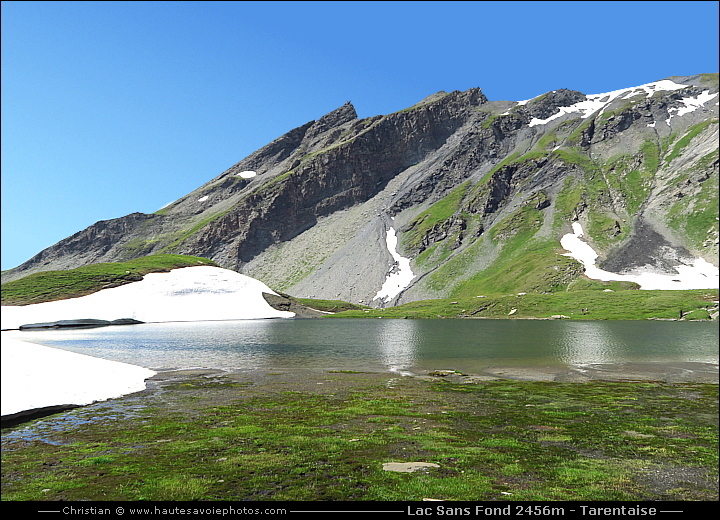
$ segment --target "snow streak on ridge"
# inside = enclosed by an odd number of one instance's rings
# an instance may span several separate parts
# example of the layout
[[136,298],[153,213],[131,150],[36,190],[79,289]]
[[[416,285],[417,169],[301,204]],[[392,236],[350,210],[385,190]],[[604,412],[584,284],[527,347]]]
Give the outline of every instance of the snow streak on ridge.
[[534,118],[530,121],[529,126],[533,126],[545,124],[566,114],[578,112],[585,118],[598,111],[602,113],[607,106],[614,100],[628,98],[640,94],[644,94],[648,98],[658,91],[669,91],[676,90],[687,87],[687,85],[679,84],[669,80],[662,80],[635,87],[627,88],[600,94],[588,95],[586,100],[565,107],[561,107],[559,112],[543,120]]

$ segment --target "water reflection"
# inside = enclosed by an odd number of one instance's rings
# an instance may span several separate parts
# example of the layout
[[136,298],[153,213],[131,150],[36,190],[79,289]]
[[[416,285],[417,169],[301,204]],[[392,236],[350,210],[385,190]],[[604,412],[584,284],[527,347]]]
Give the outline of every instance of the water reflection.
[[382,320],[376,329],[376,342],[379,346],[379,352],[383,363],[389,370],[403,373],[415,365],[423,338],[420,328],[420,320]]
[[582,322],[563,322],[553,329],[559,337],[553,342],[558,348],[557,357],[566,364],[576,364],[649,361],[658,362],[674,361],[716,363],[718,359],[717,350],[718,341],[717,325],[709,323],[694,323],[658,322],[654,323],[627,321],[612,322],[608,321],[586,321]]
[[674,361],[710,363],[718,363],[718,332],[717,323],[616,321],[451,320],[333,320],[254,320],[219,322],[151,324],[70,331],[6,332],[24,340],[112,360],[135,364],[156,370],[182,368],[256,369],[307,368],[384,371],[413,371],[429,369],[452,369],[475,373],[489,367],[510,366],[555,366],[603,363]]
[[622,342],[614,341],[612,331],[607,328],[604,323],[586,322],[569,322],[555,328],[557,339],[553,342],[557,347],[556,356],[562,362],[568,364],[605,363],[625,358]]

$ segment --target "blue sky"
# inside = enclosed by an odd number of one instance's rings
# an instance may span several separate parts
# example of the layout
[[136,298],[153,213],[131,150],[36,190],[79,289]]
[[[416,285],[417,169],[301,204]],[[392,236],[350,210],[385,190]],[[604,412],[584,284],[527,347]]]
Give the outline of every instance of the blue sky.
[[389,113],[408,107],[432,93],[480,87],[490,100],[524,100],[561,87],[593,94],[639,85],[668,77],[718,71],[718,2],[681,2],[462,2],[2,2],[2,270],[14,267],[50,245],[100,220],[116,218],[136,211],[150,213],[188,193],[279,136],[352,100],[360,118]]

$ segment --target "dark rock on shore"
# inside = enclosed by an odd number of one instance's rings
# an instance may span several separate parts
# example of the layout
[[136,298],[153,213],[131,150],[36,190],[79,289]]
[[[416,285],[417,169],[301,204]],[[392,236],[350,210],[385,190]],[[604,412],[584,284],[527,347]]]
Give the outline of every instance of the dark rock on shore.
[[270,306],[277,310],[282,311],[292,312],[296,314],[296,318],[317,318],[327,314],[303,305],[291,298],[283,296],[266,293],[263,293],[263,296]]
[[1,428],[10,428],[26,422],[80,407],[79,405],[65,404],[67,405],[61,405],[37,408],[29,410],[25,410],[14,414],[3,415],[0,419]]
[[55,329],[80,329],[93,328],[116,325],[125,325],[140,324],[145,322],[129,318],[125,318],[110,321],[94,319],[83,319],[61,320],[56,321],[21,325],[19,329],[24,330]]

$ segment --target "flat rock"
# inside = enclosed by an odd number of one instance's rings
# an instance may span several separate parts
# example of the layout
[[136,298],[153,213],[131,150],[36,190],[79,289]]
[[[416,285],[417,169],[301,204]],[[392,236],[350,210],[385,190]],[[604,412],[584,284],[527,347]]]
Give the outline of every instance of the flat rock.
[[437,468],[441,467],[438,464],[426,462],[417,462],[397,463],[394,462],[390,463],[383,463],[383,471],[406,472],[412,472],[424,470],[431,468]]
[[446,377],[456,375],[460,375],[454,370],[436,370],[429,372],[429,374],[427,375],[438,377]]

